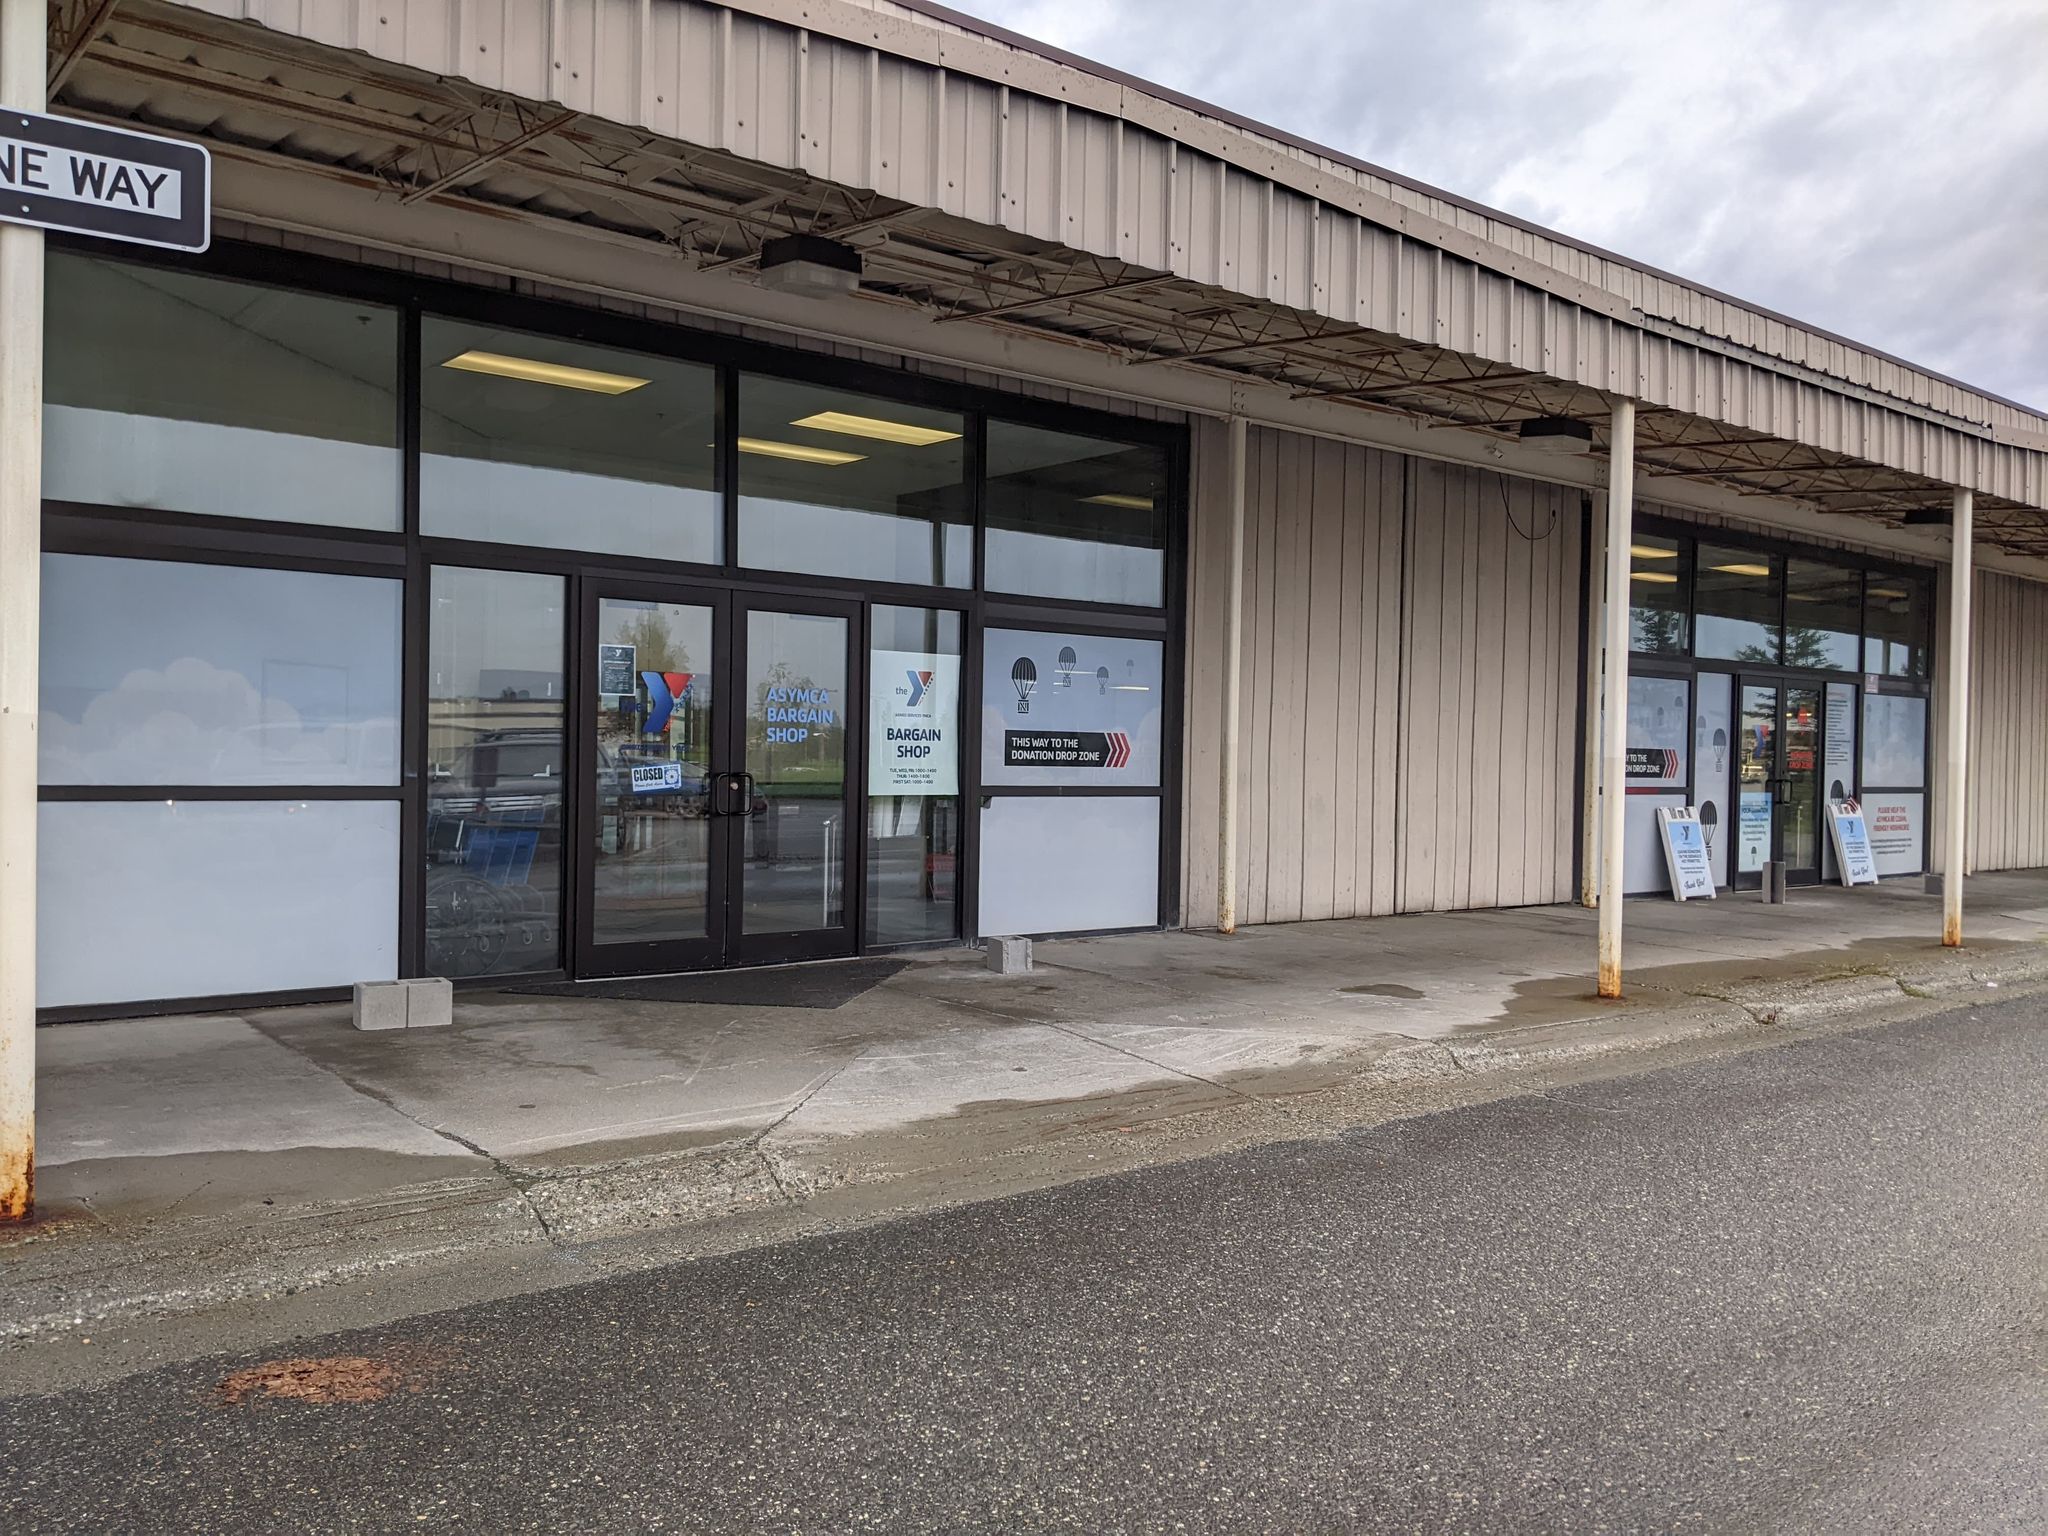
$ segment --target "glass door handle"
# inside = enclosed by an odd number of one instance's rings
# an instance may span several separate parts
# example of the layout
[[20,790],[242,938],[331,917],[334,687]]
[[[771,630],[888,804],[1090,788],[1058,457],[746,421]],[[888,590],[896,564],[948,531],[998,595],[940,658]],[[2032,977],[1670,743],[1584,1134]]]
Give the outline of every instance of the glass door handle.
[[714,815],[746,815],[751,813],[754,798],[755,780],[750,773],[726,773],[715,776],[713,783],[712,811]]

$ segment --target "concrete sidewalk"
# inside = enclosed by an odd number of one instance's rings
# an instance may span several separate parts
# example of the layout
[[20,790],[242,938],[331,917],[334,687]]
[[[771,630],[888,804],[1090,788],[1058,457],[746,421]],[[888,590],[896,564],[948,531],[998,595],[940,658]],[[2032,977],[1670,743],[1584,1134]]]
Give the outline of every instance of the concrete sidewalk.
[[1784,908],[1737,896],[1708,903],[1631,902],[1628,912],[1629,997],[1617,1006],[1590,997],[1595,914],[1570,906],[1306,924],[1216,934],[1174,933],[1043,943],[1032,975],[1002,979],[963,950],[804,975],[811,1007],[621,1000],[512,993],[464,994],[448,1030],[358,1034],[341,1005],[53,1028],[39,1034],[43,1221],[0,1239],[0,1338],[28,1339],[138,1315],[184,1312],[535,1246],[606,1264],[604,1242],[639,1232],[661,1257],[776,1236],[794,1211],[835,1222],[1386,1117],[1449,1083],[1468,1096],[1513,1091],[1514,1076],[1695,1041],[1746,1043],[1780,1032],[2048,980],[2048,873],[1973,878],[1967,951],[1939,949],[1940,903],[1914,887],[1800,890]]

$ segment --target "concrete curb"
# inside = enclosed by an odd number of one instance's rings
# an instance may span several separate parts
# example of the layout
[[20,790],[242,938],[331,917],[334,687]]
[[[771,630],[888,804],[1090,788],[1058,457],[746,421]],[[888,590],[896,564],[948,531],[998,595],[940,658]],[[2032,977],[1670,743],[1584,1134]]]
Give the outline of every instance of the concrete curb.
[[367,1199],[115,1232],[75,1218],[0,1239],[8,1302],[0,1339],[12,1345],[125,1319],[179,1315],[526,1249],[569,1252],[623,1238],[668,1239],[642,1263],[788,1237],[793,1216],[820,1225],[958,1203],[1251,1144],[1328,1134],[1445,1104],[1444,1091],[1462,1083],[1487,1097],[1513,1092],[1517,1077],[1611,1061],[1617,1065],[1683,1046],[1768,1042],[1914,1012],[1943,1011],[2048,985],[2048,943],[1760,985],[1735,998],[1670,993],[1668,1003],[1597,1009],[1581,1017],[1400,1044],[1327,1069],[1319,1087],[1289,1087],[1278,1073],[1248,1073],[1209,1103],[1133,1123],[1116,1123],[1129,1094],[1019,1106],[1020,1133],[1009,1144],[975,1149],[946,1134],[946,1117],[881,1138],[759,1133],[691,1150],[606,1164],[540,1168],[501,1163],[490,1174],[398,1189]]

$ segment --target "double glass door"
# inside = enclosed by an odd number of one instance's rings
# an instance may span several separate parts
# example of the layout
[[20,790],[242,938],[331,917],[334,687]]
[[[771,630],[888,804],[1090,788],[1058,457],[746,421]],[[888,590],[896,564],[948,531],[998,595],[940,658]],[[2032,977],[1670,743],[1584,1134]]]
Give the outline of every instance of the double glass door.
[[1760,887],[1766,860],[1784,862],[1789,883],[1811,883],[1820,880],[1823,831],[1820,777],[1824,689],[1818,684],[1748,678],[1740,679],[1736,763],[1739,827],[1735,876],[1736,886]]
[[859,713],[852,656],[858,607],[850,602],[760,597],[649,584],[592,582],[584,599],[579,660],[587,683],[578,746],[580,781],[577,973],[586,976],[665,972],[729,964],[830,957],[853,952],[854,751]]

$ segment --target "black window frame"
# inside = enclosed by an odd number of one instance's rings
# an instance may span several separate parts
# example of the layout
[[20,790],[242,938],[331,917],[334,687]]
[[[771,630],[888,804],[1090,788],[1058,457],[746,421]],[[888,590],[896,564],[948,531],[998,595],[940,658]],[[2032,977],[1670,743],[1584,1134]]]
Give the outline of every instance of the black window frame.
[[[1932,805],[1934,771],[1932,695],[1943,637],[1935,617],[1938,567],[1853,549],[1831,547],[1650,513],[1635,518],[1633,534],[1678,541],[1693,579],[1686,594],[1686,620],[1690,641],[1686,653],[1630,651],[1630,672],[1691,679],[1693,708],[1698,711],[1698,679],[1705,674],[1728,674],[1734,689],[1745,679],[1777,683],[1855,683],[1859,699],[1871,693],[1922,697],[1929,701],[1924,757],[1927,782],[1919,787],[1866,783],[1863,778],[1863,709],[1859,702],[1855,727],[1855,794],[1921,792]],[[1926,675],[1909,677],[1788,664],[1783,643],[1790,600],[1785,568],[1793,558],[1827,564],[1861,573],[1857,660],[1863,661],[1867,639],[1868,590],[1872,579],[1912,582],[1925,597],[1929,613]],[[1702,543],[1774,557],[1781,562],[1778,608],[1780,645],[1777,657],[1769,662],[1700,655],[1697,650],[1699,547]],[[1686,794],[1696,804],[1700,797],[1698,752],[1691,753]],[[1922,873],[1932,860],[1932,836],[1923,834]],[[1589,562],[1587,583],[1597,579]]]
[[[917,372],[595,307],[396,271],[242,242],[221,241],[201,257],[138,248],[113,252],[88,240],[52,235],[48,250],[390,306],[401,313],[397,434],[402,464],[402,527],[369,530],[45,500],[42,543],[48,551],[287,568],[401,578],[401,783],[342,798],[401,800],[398,975],[419,975],[425,949],[428,625],[430,570],[441,565],[564,576],[569,613],[579,612],[586,584],[608,580],[657,578],[765,595],[858,597],[856,656],[865,665],[874,603],[960,611],[965,625],[962,696],[963,737],[979,742],[981,635],[987,626],[1097,629],[1158,639],[1165,649],[1162,782],[1143,792],[1161,801],[1157,929],[1178,923],[1191,431],[1187,422],[1096,410]],[[711,366],[717,373],[717,490],[723,510],[722,561],[710,564],[424,535],[420,526],[422,321],[428,314]],[[864,581],[739,565],[738,380],[742,371],[960,413],[967,423],[965,468],[973,518],[973,580],[970,588]],[[1115,604],[989,591],[986,586],[986,431],[990,417],[1163,450],[1167,469],[1165,593],[1160,605]],[[951,939],[857,948],[864,955],[972,943],[978,928],[979,810],[989,794],[1034,792],[981,787],[978,745],[962,740],[958,931]],[[341,988],[47,1008],[38,1016],[52,1022],[329,1000],[347,995]],[[240,799],[334,797],[331,790],[288,788],[194,793]],[[566,873],[560,907],[565,958],[582,915]],[[466,989],[565,977],[567,964],[554,970],[458,981]],[[101,798],[161,799],[178,786],[125,786]],[[865,879],[855,882],[853,932],[865,941]],[[39,799],[89,798],[98,791],[51,786]],[[865,752],[853,792],[866,815]],[[573,663],[574,633],[565,622],[564,655]]]

